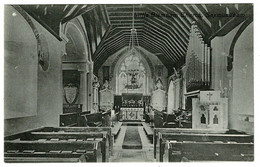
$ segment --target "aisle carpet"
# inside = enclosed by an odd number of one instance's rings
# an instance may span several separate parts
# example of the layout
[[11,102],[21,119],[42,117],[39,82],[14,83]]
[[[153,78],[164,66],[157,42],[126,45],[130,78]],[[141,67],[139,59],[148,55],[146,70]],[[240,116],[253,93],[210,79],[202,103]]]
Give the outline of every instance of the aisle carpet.
[[125,149],[142,149],[142,144],[140,136],[138,129],[138,126],[127,126],[127,127],[123,143],[122,148]]

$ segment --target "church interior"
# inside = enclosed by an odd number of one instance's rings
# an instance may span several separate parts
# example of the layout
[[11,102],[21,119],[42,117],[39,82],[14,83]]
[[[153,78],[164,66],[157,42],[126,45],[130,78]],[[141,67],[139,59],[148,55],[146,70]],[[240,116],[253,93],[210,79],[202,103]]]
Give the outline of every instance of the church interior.
[[4,161],[9,163],[22,162],[182,162],[205,161],[254,161],[254,106],[253,37],[253,4],[85,4],[43,4],[39,5],[4,5]]

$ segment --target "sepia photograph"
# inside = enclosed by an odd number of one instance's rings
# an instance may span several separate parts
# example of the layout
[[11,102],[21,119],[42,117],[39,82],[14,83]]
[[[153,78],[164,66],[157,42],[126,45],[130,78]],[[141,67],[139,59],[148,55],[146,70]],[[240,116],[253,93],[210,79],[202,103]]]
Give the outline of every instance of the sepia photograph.
[[3,47],[4,105],[3,155],[3,163],[122,163],[135,162],[154,163],[173,162],[177,163],[186,162],[254,162],[256,158],[254,145],[254,13],[255,7],[254,3],[161,3],[95,4],[88,1],[84,4],[36,4],[11,4],[3,4]]

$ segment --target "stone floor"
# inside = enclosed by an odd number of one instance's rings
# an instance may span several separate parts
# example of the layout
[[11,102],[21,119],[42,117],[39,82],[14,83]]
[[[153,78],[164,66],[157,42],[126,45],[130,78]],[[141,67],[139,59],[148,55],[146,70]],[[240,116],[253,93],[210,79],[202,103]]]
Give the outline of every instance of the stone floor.
[[141,138],[142,144],[142,149],[122,149],[122,146],[127,126],[123,125],[122,126],[117,138],[115,139],[114,148],[114,153],[112,157],[110,157],[110,162],[155,162],[154,158],[153,157],[153,145],[149,140],[146,135],[143,129],[143,126],[139,126],[137,127]]

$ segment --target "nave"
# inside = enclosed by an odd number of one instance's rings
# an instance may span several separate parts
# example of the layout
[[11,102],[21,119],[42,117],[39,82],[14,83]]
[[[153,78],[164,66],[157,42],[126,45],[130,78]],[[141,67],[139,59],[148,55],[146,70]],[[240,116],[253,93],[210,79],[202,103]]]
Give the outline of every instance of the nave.
[[[142,125],[143,124],[137,123],[133,126],[131,126],[131,122],[129,125],[126,124],[122,126],[114,145],[114,155],[111,157],[110,162],[154,162],[153,153],[153,145],[149,139],[146,135]],[[124,148],[123,143],[124,145],[124,139],[126,134],[126,130],[129,128],[134,128],[132,129],[137,130],[141,140],[141,143],[134,143],[132,144],[133,146],[129,148],[129,147]],[[135,140],[136,136],[133,136],[133,140]],[[142,148],[141,148],[137,146],[141,144]]]
[[4,15],[5,19],[4,32],[4,161],[9,163],[32,162],[169,162],[218,161],[255,161],[254,138],[254,37],[253,4],[219,4],[63,4],[5,5]]

